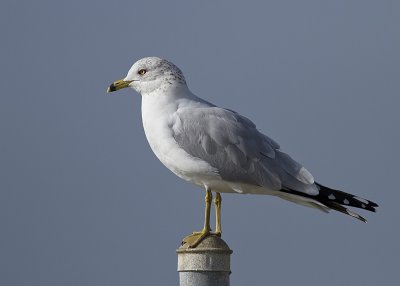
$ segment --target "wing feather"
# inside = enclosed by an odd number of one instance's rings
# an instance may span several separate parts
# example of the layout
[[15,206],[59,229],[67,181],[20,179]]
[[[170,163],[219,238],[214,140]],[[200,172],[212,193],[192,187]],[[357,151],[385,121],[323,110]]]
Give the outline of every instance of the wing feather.
[[174,114],[172,126],[173,137],[182,149],[191,155],[205,161],[218,170],[219,174],[224,180],[255,185],[265,187],[271,190],[279,190],[287,183],[289,187],[295,187],[300,191],[308,192],[307,185],[313,184],[314,180],[312,176],[302,165],[295,161],[288,155],[280,151],[278,143],[258,131],[255,125],[248,119],[233,111],[212,106],[213,107],[181,108]]

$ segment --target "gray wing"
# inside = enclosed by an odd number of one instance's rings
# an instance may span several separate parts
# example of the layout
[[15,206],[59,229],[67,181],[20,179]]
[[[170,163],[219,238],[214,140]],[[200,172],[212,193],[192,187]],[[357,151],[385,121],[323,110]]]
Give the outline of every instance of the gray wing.
[[190,155],[205,161],[218,170],[221,177],[227,181],[250,184],[268,188],[272,190],[279,190],[283,187],[288,187],[308,193],[306,186],[315,183],[312,175],[300,164],[295,161],[288,155],[279,150],[280,146],[275,141],[258,131],[255,125],[248,119],[233,111],[216,107],[206,107],[202,108],[181,108],[174,115],[171,125],[173,136],[178,144]]

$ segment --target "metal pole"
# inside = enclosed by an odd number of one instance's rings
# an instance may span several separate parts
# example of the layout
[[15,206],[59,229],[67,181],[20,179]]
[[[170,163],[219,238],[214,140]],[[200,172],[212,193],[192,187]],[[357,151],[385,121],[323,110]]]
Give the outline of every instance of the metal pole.
[[230,255],[232,254],[232,250],[228,246],[220,237],[213,235],[207,237],[195,248],[188,248],[185,244],[177,249],[178,259],[178,267],[180,286],[230,286],[229,276],[231,272],[230,269]]

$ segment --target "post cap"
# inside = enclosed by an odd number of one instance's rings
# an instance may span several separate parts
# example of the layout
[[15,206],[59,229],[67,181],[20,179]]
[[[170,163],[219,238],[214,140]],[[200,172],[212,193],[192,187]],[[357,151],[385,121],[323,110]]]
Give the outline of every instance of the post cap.
[[178,257],[178,272],[196,272],[200,271],[213,272],[225,272],[230,273],[230,256],[233,252],[226,243],[219,236],[213,235],[209,235],[195,247],[197,248],[190,248],[185,244],[181,246],[177,249]]

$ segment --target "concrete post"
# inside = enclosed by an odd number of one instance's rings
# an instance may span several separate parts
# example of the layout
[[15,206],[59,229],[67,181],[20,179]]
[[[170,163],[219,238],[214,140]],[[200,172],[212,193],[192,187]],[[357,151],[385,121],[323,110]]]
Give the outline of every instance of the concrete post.
[[178,258],[178,267],[180,286],[230,286],[229,276],[231,272],[230,269],[230,256],[232,252],[228,246],[220,237],[213,235],[207,237],[194,249],[189,248],[184,244],[177,250]]

